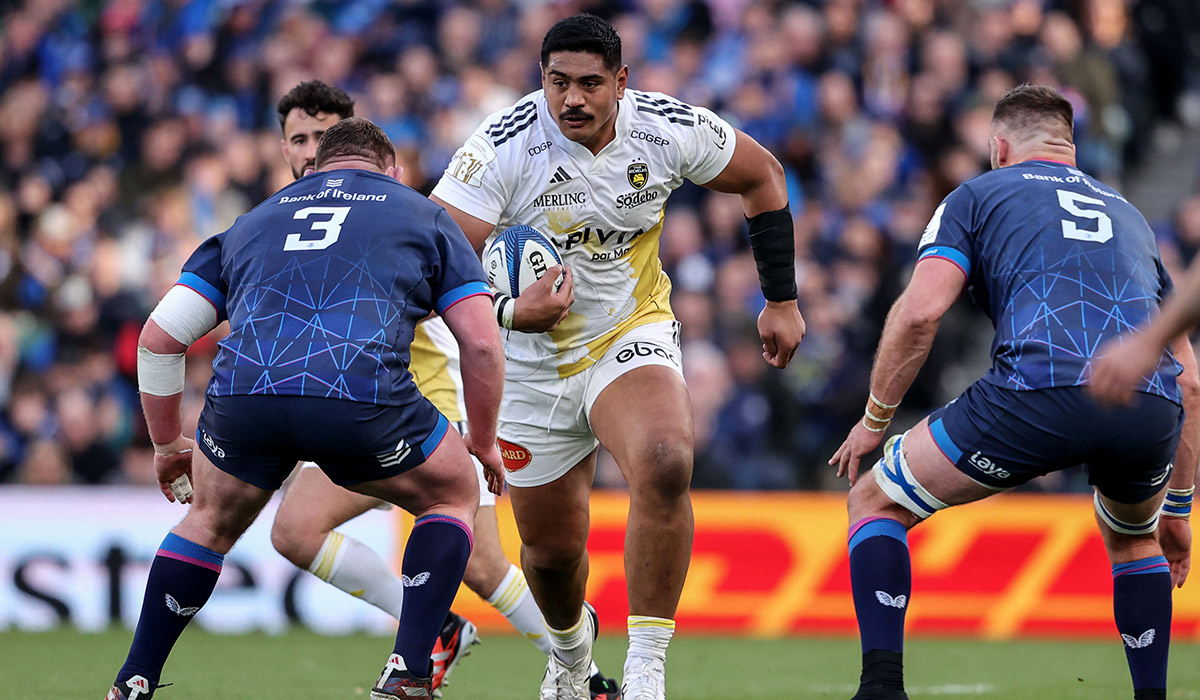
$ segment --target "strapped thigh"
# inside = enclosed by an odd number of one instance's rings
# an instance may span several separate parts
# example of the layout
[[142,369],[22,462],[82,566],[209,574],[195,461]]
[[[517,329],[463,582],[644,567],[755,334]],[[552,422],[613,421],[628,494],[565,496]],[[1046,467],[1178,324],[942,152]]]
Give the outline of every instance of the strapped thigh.
[[908,510],[922,520],[949,506],[935,497],[916,481],[908,465],[902,449],[902,443],[904,435],[894,436],[885,443],[883,456],[876,464],[873,471],[876,482],[884,493],[893,501]]
[[1154,513],[1148,520],[1138,523],[1131,523],[1117,519],[1102,503],[1100,494],[1098,490],[1094,492],[1094,507],[1101,521],[1114,532],[1127,535],[1147,535],[1155,532],[1159,520],[1161,509],[1156,509]]

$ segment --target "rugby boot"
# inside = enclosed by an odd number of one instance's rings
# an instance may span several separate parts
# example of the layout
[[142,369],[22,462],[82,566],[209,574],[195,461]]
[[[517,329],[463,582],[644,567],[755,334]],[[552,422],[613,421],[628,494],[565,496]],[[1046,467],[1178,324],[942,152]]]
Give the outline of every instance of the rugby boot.
[[449,612],[431,655],[432,667],[432,689],[434,697],[442,697],[442,686],[448,685],[449,676],[463,658],[470,654],[470,647],[479,643],[478,631],[474,624],[453,612]]
[[860,678],[860,688],[852,700],[909,700],[904,690],[903,677],[902,654],[894,651],[875,649],[863,654],[863,668]]
[[370,700],[403,700],[427,698],[432,698],[432,680],[428,678],[420,678],[408,671],[402,658],[397,654],[392,654],[389,659],[379,679],[369,695]]
[[[622,696],[619,684],[613,679],[606,677],[598,670],[591,676],[588,682],[591,700],[621,700]],[[585,601],[584,606],[592,621],[593,629],[593,642],[598,636],[599,621],[597,612],[591,604]]]
[[150,700],[157,688],[165,687],[170,684],[155,685],[151,683],[143,676],[135,675],[125,681],[114,683],[106,696],[105,700]]
[[619,685],[615,680],[604,676],[601,672],[598,671],[589,678],[589,688],[591,700],[621,700],[623,696]]
[[663,660],[646,656],[630,656],[626,660],[621,691],[625,700],[665,700],[665,668]]
[[591,694],[589,687],[593,644],[597,634],[596,627],[597,618],[591,606],[585,604],[589,614],[585,616],[585,623],[591,627],[590,634],[585,637],[587,648],[581,658],[573,664],[568,665],[562,661],[554,651],[549,654],[546,671],[540,687],[539,700],[590,700]]

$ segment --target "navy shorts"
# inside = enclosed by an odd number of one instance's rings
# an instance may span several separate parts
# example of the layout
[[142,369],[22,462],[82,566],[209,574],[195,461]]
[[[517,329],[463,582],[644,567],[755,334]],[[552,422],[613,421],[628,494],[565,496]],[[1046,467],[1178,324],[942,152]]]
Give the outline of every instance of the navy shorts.
[[969,387],[958,399],[929,415],[929,426],[936,444],[961,472],[979,483],[997,489],[1012,488],[1044,474],[1085,464],[1089,482],[1108,498],[1119,503],[1141,503],[1160,491],[1169,476],[1183,421],[1183,407],[1162,397],[1138,392],[1132,407],[1110,408],[1098,405],[1080,386],[1024,391],[1003,388],[981,380]]
[[277,490],[299,461],[315,461],[334,483],[345,486],[392,477],[422,464],[447,434],[448,420],[421,395],[403,406],[385,406],[339,399],[276,395],[239,395],[235,396],[208,396],[197,426],[197,447],[221,470],[262,489]]

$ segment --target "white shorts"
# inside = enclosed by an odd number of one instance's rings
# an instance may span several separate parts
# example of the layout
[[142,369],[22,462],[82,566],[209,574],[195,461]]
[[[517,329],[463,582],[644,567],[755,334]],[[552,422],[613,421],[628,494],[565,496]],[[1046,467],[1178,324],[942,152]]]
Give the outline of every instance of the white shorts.
[[[495,506],[496,502],[496,496],[489,490],[481,462],[472,455],[471,460],[474,466],[480,489],[480,498],[479,507],[491,506]],[[455,422],[451,423],[461,435],[465,433],[466,426],[466,422]],[[312,462],[301,462],[301,468],[319,468],[318,465]],[[381,510],[388,510],[392,506],[384,500],[377,508]]]
[[599,443],[590,426],[589,417],[593,404],[604,389],[626,372],[643,366],[662,366],[672,368],[683,378],[681,353],[678,341],[678,322],[663,321],[636,327],[620,337],[598,361],[587,369],[564,379],[553,369],[534,368],[510,362],[506,365],[506,379],[500,412],[498,432],[508,483],[519,488],[543,485],[559,478],[595,449]]

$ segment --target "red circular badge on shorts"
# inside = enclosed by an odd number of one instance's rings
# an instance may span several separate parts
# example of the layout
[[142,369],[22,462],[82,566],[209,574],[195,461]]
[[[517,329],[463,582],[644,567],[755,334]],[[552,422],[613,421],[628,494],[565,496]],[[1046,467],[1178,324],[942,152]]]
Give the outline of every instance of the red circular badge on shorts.
[[517,472],[530,464],[532,456],[529,450],[521,446],[499,438],[498,437],[497,442],[499,446],[505,469],[510,472]]

